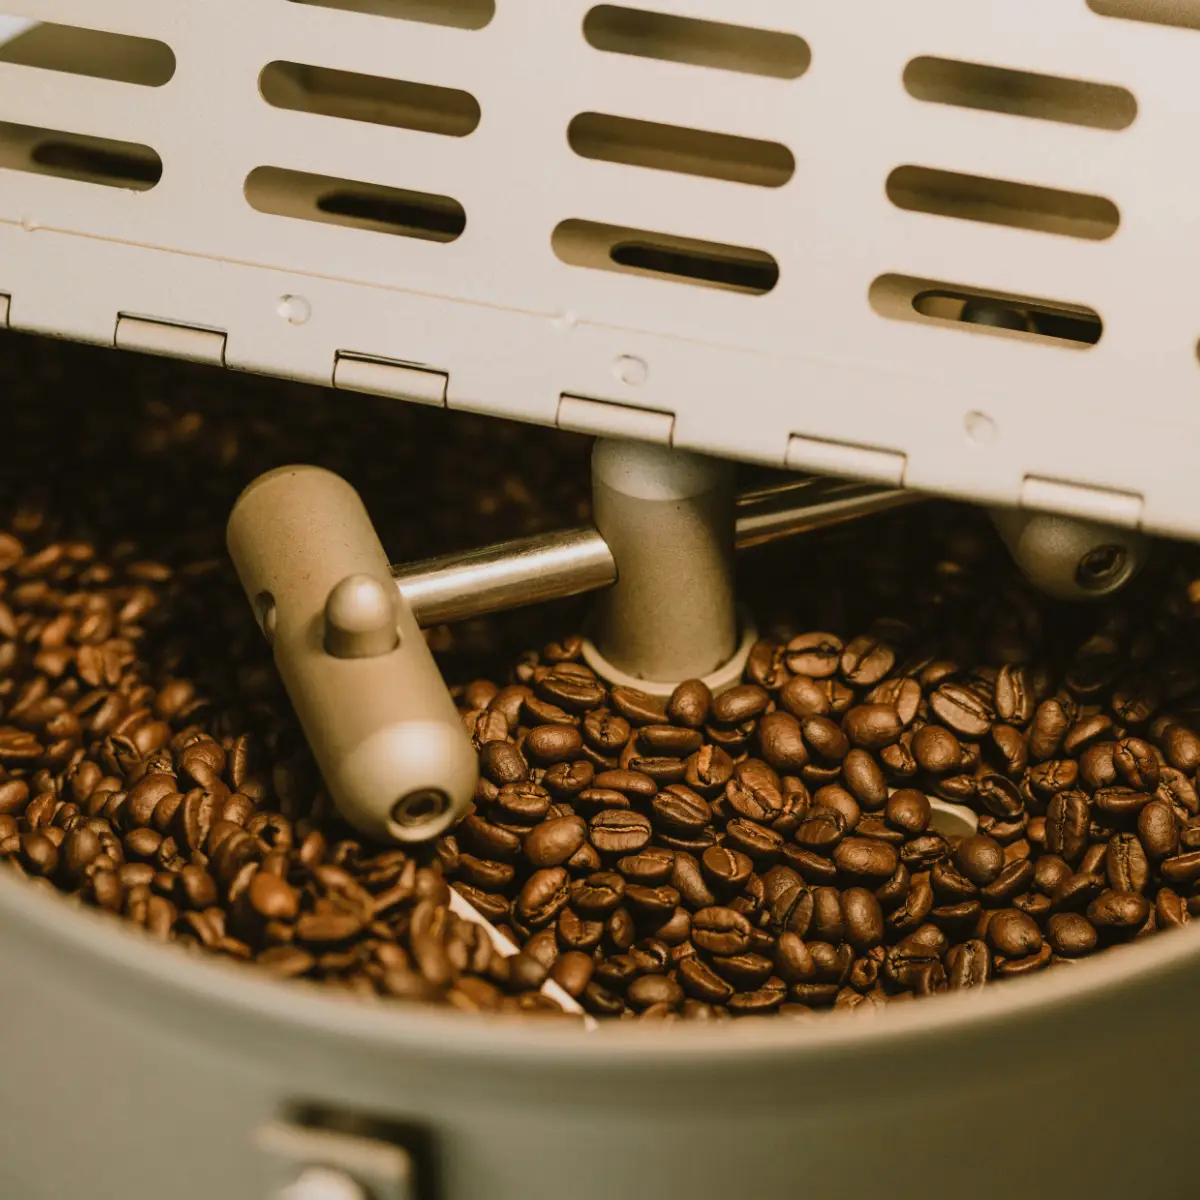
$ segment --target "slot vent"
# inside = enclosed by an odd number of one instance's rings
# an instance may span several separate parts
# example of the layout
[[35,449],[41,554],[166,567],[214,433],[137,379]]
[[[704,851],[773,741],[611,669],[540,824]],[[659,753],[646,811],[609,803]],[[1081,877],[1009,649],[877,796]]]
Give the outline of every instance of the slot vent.
[[887,194],[892,203],[903,210],[1096,241],[1106,240],[1114,235],[1121,221],[1116,205],[1102,197],[908,165],[893,170],[887,182]]
[[790,149],[778,143],[595,113],[583,113],[573,119],[568,129],[568,141],[573,151],[583,158],[772,188],[787,184],[795,172],[795,161]]
[[893,274],[879,276],[870,287],[869,300],[876,313],[888,319],[933,324],[970,333],[1084,350],[1098,343],[1103,333],[1103,322],[1097,311],[1082,305],[999,292],[992,292],[956,284]]
[[582,28],[587,41],[595,50],[788,80],[800,78],[811,65],[811,50],[803,38],[793,34],[679,16],[623,6],[599,5],[587,12]]
[[935,57],[918,57],[910,62],[904,71],[904,85],[910,96],[920,101],[1119,132],[1131,126],[1137,115],[1137,100],[1126,88]]
[[249,206],[263,213],[442,243],[454,242],[466,228],[466,215],[460,203],[448,197],[262,165],[249,174],[243,187]]
[[778,264],[770,254],[760,250],[679,237],[672,235],[572,219],[559,223],[552,236],[552,247],[560,260],[570,265],[643,276],[681,283],[755,295],[767,294],[776,286],[779,276]]
[[455,137],[465,137],[476,130],[481,116],[478,101],[467,91],[336,70],[292,62],[276,61],[264,68],[259,77],[260,92],[266,102],[276,108]]

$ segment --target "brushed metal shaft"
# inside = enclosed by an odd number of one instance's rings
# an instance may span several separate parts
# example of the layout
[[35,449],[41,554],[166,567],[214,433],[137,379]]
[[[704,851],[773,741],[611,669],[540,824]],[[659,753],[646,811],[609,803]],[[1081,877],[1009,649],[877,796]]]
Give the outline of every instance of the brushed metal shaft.
[[[613,585],[617,578],[616,564],[608,545],[593,525],[589,525],[510,541],[390,568],[399,590],[422,627],[451,623],[523,606],[576,596]],[[878,489],[870,485],[813,477],[742,494],[736,501],[735,547],[741,551],[921,501],[922,495],[905,489]]]

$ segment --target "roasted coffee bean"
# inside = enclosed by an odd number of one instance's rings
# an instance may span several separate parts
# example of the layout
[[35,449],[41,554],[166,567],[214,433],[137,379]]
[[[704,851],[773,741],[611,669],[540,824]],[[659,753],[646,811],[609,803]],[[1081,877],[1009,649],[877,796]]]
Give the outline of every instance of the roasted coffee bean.
[[1035,711],[1030,731],[1029,748],[1030,759],[1036,763],[1055,756],[1071,723],[1071,717],[1058,699],[1051,698],[1040,703]]
[[1138,814],[1137,826],[1139,839],[1148,857],[1155,861],[1170,857],[1177,850],[1179,839],[1179,828],[1175,814],[1170,805],[1162,800],[1155,799],[1143,807]]
[[568,902],[570,881],[568,873],[560,867],[537,870],[526,882],[517,899],[517,909],[524,921],[532,928],[539,928],[549,923]]
[[995,881],[1005,867],[1003,847],[991,837],[980,835],[974,835],[963,840],[956,848],[954,854],[954,862],[964,876],[978,887],[983,888]]
[[693,836],[708,824],[712,816],[708,803],[699,795],[683,784],[673,784],[658,793],[651,804],[651,818],[657,828],[676,835]]
[[868,950],[883,943],[884,923],[883,913],[878,901],[872,893],[864,888],[852,887],[843,892],[841,899],[844,927],[844,935],[847,941],[859,951]]
[[950,730],[939,725],[927,724],[914,734],[911,747],[912,753],[921,769],[935,775],[946,775],[955,771],[961,766],[962,752],[958,740]]
[[711,720],[725,726],[735,726],[759,716],[767,707],[770,701],[769,692],[755,684],[742,684],[727,690],[713,700],[711,706]]
[[935,833],[927,833],[907,841],[900,852],[901,860],[910,871],[928,868],[948,856],[950,851],[950,845],[942,835]]
[[1161,862],[1159,869],[1164,880],[1171,886],[1190,885],[1200,881],[1200,850],[1194,850],[1168,858]]
[[627,889],[622,875],[612,872],[598,872],[571,885],[570,903],[581,915],[592,918],[602,918],[619,906]]
[[620,858],[616,864],[617,871],[629,881],[655,886],[670,880],[673,871],[675,860],[675,852],[661,847],[650,847],[638,853]]
[[1143,893],[1149,883],[1150,871],[1149,861],[1138,837],[1133,834],[1117,834],[1110,839],[1106,851],[1105,867],[1109,883],[1115,891]]
[[640,813],[621,810],[605,810],[595,815],[589,823],[589,835],[592,843],[601,854],[622,855],[636,854],[648,844],[651,834],[651,822]]
[[788,669],[796,675],[808,676],[813,679],[822,679],[832,675],[839,669],[844,646],[841,640],[832,634],[821,632],[812,632],[792,638],[786,646],[786,662]]
[[763,758],[774,768],[781,771],[797,772],[806,766],[809,760],[809,754],[799,721],[789,713],[779,711],[763,715],[758,722],[757,733]]
[[995,715],[990,700],[968,687],[957,683],[944,683],[934,691],[930,698],[930,707],[940,720],[961,737],[980,738],[987,734]]
[[850,879],[872,881],[875,885],[893,875],[900,863],[895,849],[886,843],[867,838],[849,837],[840,842],[833,853],[834,860],[839,869]]
[[1060,882],[1049,898],[1054,908],[1059,911],[1081,911],[1107,888],[1107,877],[1099,873],[1073,873]]
[[819,851],[831,852],[845,834],[847,827],[846,817],[837,809],[817,807],[810,810],[806,818],[797,829],[793,838],[800,846]]
[[718,846],[707,849],[701,857],[701,864],[705,876],[714,887],[725,893],[732,893],[743,887],[753,871],[753,861],[745,854],[726,846]]
[[972,939],[950,948],[946,956],[947,978],[949,986],[952,990],[964,990],[982,987],[991,977],[991,956],[987,943],[978,939]]
[[699,958],[693,957],[681,962],[678,973],[680,986],[686,995],[710,1004],[723,1004],[734,994],[734,987],[717,973],[713,968]]
[[867,703],[888,705],[895,708],[903,725],[908,726],[914,721],[920,708],[922,697],[921,685],[912,678],[899,677],[886,680],[874,688],[866,697]]
[[777,856],[784,843],[783,835],[745,819],[738,818],[728,822],[725,828],[725,837],[729,846],[747,855],[754,861],[770,861]]
[[1006,664],[998,672],[993,689],[994,707],[1000,720],[1017,725],[1024,725],[1034,716],[1035,703],[1032,685],[1027,667]]
[[730,956],[746,952],[750,948],[751,926],[746,917],[728,908],[715,906],[703,909],[694,914],[692,922],[693,930],[692,940],[699,949],[713,955]]
[[1110,934],[1129,935],[1135,932],[1142,926],[1150,912],[1150,904],[1143,895],[1127,891],[1112,890],[1103,892],[1087,906],[1087,918],[1096,928]]
[[1083,956],[1095,949],[1098,939],[1096,928],[1083,916],[1077,913],[1059,913],[1051,916],[1046,923],[1046,937],[1055,953],[1070,958]]
[[1043,942],[1042,935],[1035,922],[1027,915],[1015,909],[1005,909],[997,912],[992,916],[987,928],[988,941],[996,953],[1011,959],[1020,959],[1039,952]]
[[842,728],[851,745],[867,750],[879,750],[896,742],[903,732],[903,724],[896,709],[889,705],[877,704],[863,704],[850,709],[842,720]]
[[919,835],[927,829],[932,816],[932,809],[928,799],[923,793],[914,789],[899,789],[888,799],[885,811],[885,817],[889,824],[908,835]]
[[1070,863],[1078,863],[1086,846],[1089,817],[1087,796],[1078,790],[1058,793],[1048,806],[1046,827],[1047,849]]
[[546,821],[534,827],[524,839],[523,849],[525,857],[534,868],[557,867],[568,861],[585,841],[589,829],[581,817],[571,816]]
[[800,720],[810,716],[829,715],[832,710],[830,699],[826,691],[809,676],[797,675],[787,681],[781,690],[778,699],[782,708]]
[[693,679],[680,684],[671,695],[666,707],[666,713],[672,722],[693,729],[700,729],[708,720],[712,704],[712,693],[701,680]]
[[1190,923],[1191,915],[1187,902],[1171,889],[1163,886],[1158,892],[1155,902],[1155,911],[1158,927],[1162,929],[1176,928]]

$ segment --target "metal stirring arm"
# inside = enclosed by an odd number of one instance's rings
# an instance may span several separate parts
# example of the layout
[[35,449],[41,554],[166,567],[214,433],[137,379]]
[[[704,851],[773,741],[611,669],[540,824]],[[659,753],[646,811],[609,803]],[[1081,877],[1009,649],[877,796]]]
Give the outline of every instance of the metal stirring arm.
[[[528,605],[577,596],[611,586],[617,579],[617,566],[607,543],[595,527],[587,525],[391,567],[396,585],[421,627],[460,621]],[[741,494],[736,501],[735,545],[738,550],[756,547],[920,501],[921,494],[903,489],[880,489],[866,484],[811,477]]]

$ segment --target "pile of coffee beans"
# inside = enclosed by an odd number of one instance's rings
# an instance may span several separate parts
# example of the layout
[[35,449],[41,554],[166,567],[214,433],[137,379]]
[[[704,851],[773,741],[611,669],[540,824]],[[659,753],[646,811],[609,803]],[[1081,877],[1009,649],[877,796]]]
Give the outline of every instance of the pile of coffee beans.
[[[1030,592],[977,512],[931,504],[744,557],[741,588],[763,631],[740,686],[717,696],[690,680],[665,701],[597,680],[581,660],[578,630],[586,600],[429,632],[481,762],[474,812],[436,845],[412,852],[362,842],[333,812],[223,550],[224,521],[242,486],[283,462],[313,462],[343,473],[362,493],[392,555],[405,560],[557,526],[586,517],[586,441],[552,432],[9,336],[0,341],[9,437],[0,468],[0,855],[12,870],[166,941],[349,993],[451,1004],[465,1011],[559,1012],[539,989],[551,978],[596,1016],[708,1020],[878,1006],[1060,967],[1186,922],[1200,909],[1200,566],[1193,548],[1167,546],[1123,595],[1093,607],[1060,606]],[[448,905],[453,887],[523,949],[508,960]],[[969,837],[947,831],[929,798],[969,809],[979,828]]]
[[[1079,645],[1061,675],[1036,657],[997,665],[949,658],[906,623],[887,618],[848,640],[817,630],[755,645],[743,684],[714,697],[700,681],[684,682],[665,703],[625,687],[606,688],[579,659],[578,640],[551,645],[504,687],[476,681],[461,693],[483,772],[475,811],[443,845],[443,859],[457,888],[595,1015],[696,1018],[875,1006],[1032,973],[1187,922],[1200,907],[1200,742],[1185,706],[1199,679],[1174,656],[1172,642],[1116,624]],[[973,835],[939,833],[930,796],[964,807],[978,819]]]

